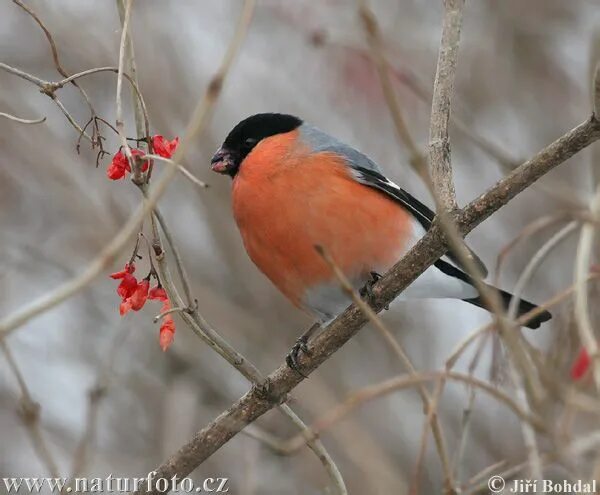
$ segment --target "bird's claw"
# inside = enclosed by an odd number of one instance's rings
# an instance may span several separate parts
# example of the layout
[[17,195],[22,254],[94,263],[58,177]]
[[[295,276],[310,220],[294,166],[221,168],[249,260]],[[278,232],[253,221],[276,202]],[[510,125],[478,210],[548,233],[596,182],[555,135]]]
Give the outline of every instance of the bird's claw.
[[307,342],[307,338],[303,336],[298,339],[286,357],[286,362],[289,368],[293,370],[303,377],[308,378],[309,377],[300,370],[300,366],[298,362],[298,358],[301,352],[309,356],[312,354],[308,347]]
[[275,399],[273,395],[273,389],[271,380],[269,378],[265,378],[265,380],[259,383],[254,384],[252,388],[255,388],[257,394],[261,399],[272,402],[275,402]]
[[[376,282],[382,278],[382,275],[376,272],[370,272],[371,277],[359,291],[360,296],[366,300],[369,304],[373,305],[375,301],[375,295],[373,291],[373,287]],[[389,309],[389,305],[385,305],[383,309],[387,310]]]

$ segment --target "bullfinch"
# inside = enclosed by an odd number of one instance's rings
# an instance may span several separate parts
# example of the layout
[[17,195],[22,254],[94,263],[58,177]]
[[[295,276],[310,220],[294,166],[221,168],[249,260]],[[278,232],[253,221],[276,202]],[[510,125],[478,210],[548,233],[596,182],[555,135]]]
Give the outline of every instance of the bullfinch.
[[[315,245],[322,245],[357,290],[366,287],[392,267],[427,231],[436,215],[429,208],[383,175],[379,166],[364,154],[295,116],[276,113],[260,113],[242,120],[230,132],[211,160],[212,171],[231,176],[233,213],[246,250],[252,261],[293,304],[317,317],[321,323],[326,323],[342,312],[352,301],[340,286],[330,267],[316,250]],[[471,279],[452,258],[444,257],[435,262],[401,294],[401,298],[455,298],[483,308]],[[307,351],[306,333],[298,341],[288,356],[288,364],[298,371],[297,357],[300,350]],[[545,311],[527,323],[528,328],[536,328],[552,317]],[[518,314],[526,313],[536,307],[531,303],[521,299]],[[513,295],[500,289],[502,299],[506,306]]]

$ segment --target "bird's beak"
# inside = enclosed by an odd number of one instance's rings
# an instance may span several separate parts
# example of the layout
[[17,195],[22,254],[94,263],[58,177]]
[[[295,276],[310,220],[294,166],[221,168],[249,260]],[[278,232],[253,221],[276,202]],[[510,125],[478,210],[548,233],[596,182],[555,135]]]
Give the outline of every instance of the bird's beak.
[[220,147],[213,156],[211,160],[211,167],[212,171],[223,174],[231,174],[236,167],[235,161],[230,152]]

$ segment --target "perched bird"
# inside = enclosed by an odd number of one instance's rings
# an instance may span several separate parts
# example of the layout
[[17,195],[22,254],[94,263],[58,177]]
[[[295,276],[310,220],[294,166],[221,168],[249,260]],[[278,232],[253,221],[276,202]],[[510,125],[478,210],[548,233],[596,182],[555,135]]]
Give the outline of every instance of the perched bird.
[[[295,116],[275,113],[263,113],[248,117],[233,128],[211,160],[212,170],[232,177],[233,213],[247,252],[254,263],[293,304],[314,315],[323,323],[333,319],[352,302],[341,288],[330,267],[315,249],[316,245],[323,246],[356,289],[370,286],[377,277],[387,271],[422,237],[433,221],[434,213],[429,208],[384,176],[379,166],[365,155]],[[442,258],[424,272],[401,294],[400,298],[455,298],[483,307],[470,277],[451,259]],[[288,358],[288,364],[298,370],[297,357],[301,350],[306,351],[307,333],[298,340]],[[551,318],[550,312],[543,312],[526,324],[533,329]],[[531,303],[521,299],[518,314],[526,313],[536,307]],[[513,295],[500,290],[503,301],[507,305]]]

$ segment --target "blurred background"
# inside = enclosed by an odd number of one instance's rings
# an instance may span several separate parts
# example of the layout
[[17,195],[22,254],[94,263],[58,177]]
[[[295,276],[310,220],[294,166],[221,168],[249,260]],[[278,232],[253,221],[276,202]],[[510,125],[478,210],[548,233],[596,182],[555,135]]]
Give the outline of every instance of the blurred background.
[[[253,113],[267,111],[292,112],[363,151],[379,163],[388,176],[428,204],[434,203],[410,166],[408,152],[398,141],[354,1],[259,0],[246,40],[227,79],[209,127],[188,153],[184,164],[211,188],[201,190],[180,175],[159,202],[189,271],[201,314],[264,373],[274,370],[311,319],[290,305],[248,259],[231,215],[229,179],[210,173],[209,158],[235,123]],[[151,322],[159,307],[149,304],[141,312],[119,317],[116,285],[105,273],[77,295],[21,327],[6,340],[33,398],[40,406],[39,430],[61,474],[145,476],[248,389],[248,382],[193,334],[176,315],[176,343],[165,353],[158,346],[158,325]],[[462,206],[503,176],[511,163],[519,163],[590,115],[590,64],[600,13],[597,0],[481,0],[466,3],[453,113],[461,122],[450,127],[458,203]],[[48,117],[42,125],[26,126],[0,118],[0,319],[84,270],[141,201],[139,192],[128,180],[112,182],[105,177],[110,155],[95,166],[96,154],[84,143],[76,153],[77,134],[57,108],[34,84],[0,71],[0,110],[26,118]],[[143,0],[134,3],[131,25],[140,85],[147,104],[153,132],[170,137],[183,134],[195,104],[218,67],[235,30],[242,1]],[[321,436],[353,494],[404,493],[410,484],[421,441],[424,416],[419,395],[409,389],[367,404]],[[369,5],[378,21],[397,96],[409,128],[419,146],[426,150],[432,89],[443,16],[442,1],[372,0]],[[193,473],[194,478],[229,477],[231,494],[331,494],[324,468],[307,448],[292,456],[280,456],[254,439],[240,433]],[[593,188],[592,153],[587,149],[540,181],[475,230],[467,240],[493,272],[499,254],[531,221],[587,203]],[[369,325],[294,391],[292,405],[308,424],[356,390],[403,372],[399,362],[377,332]],[[115,2],[28,0],[55,38],[63,67],[72,74],[93,67],[117,65],[121,28]],[[486,312],[456,301],[395,302],[383,317],[420,371],[440,369],[454,346],[490,318]],[[458,477],[462,483],[495,462],[520,463],[526,458],[519,420],[496,400],[477,394]],[[21,390],[5,359],[0,359],[0,476],[49,476],[19,412]],[[0,3],[0,61],[47,80],[58,80],[46,38],[30,16],[10,1]],[[527,298],[541,303],[572,284],[576,234],[552,253],[524,291]],[[568,301],[555,309],[553,322],[525,336],[556,363],[554,371],[566,380],[578,346],[559,340],[565,329],[573,329],[572,306]],[[458,447],[469,389],[449,382],[439,403],[439,414],[451,455]],[[556,226],[524,240],[505,258],[498,285],[509,290],[533,254],[552,233]],[[115,122],[116,75],[103,73],[79,80],[101,117]],[[438,455],[430,438],[419,492],[440,493],[443,482]],[[88,120],[88,109],[75,87],[60,89],[59,97],[81,126]],[[284,439],[297,431],[279,412],[271,411],[255,426]],[[490,380],[492,342],[488,339],[475,375]],[[127,88],[124,92],[128,136],[136,132]],[[114,153],[119,146],[117,137],[107,129],[105,148]],[[117,271],[130,257],[130,244],[110,271]],[[97,384],[107,386],[101,400],[89,400]],[[465,372],[474,352],[468,352],[455,368]]]

